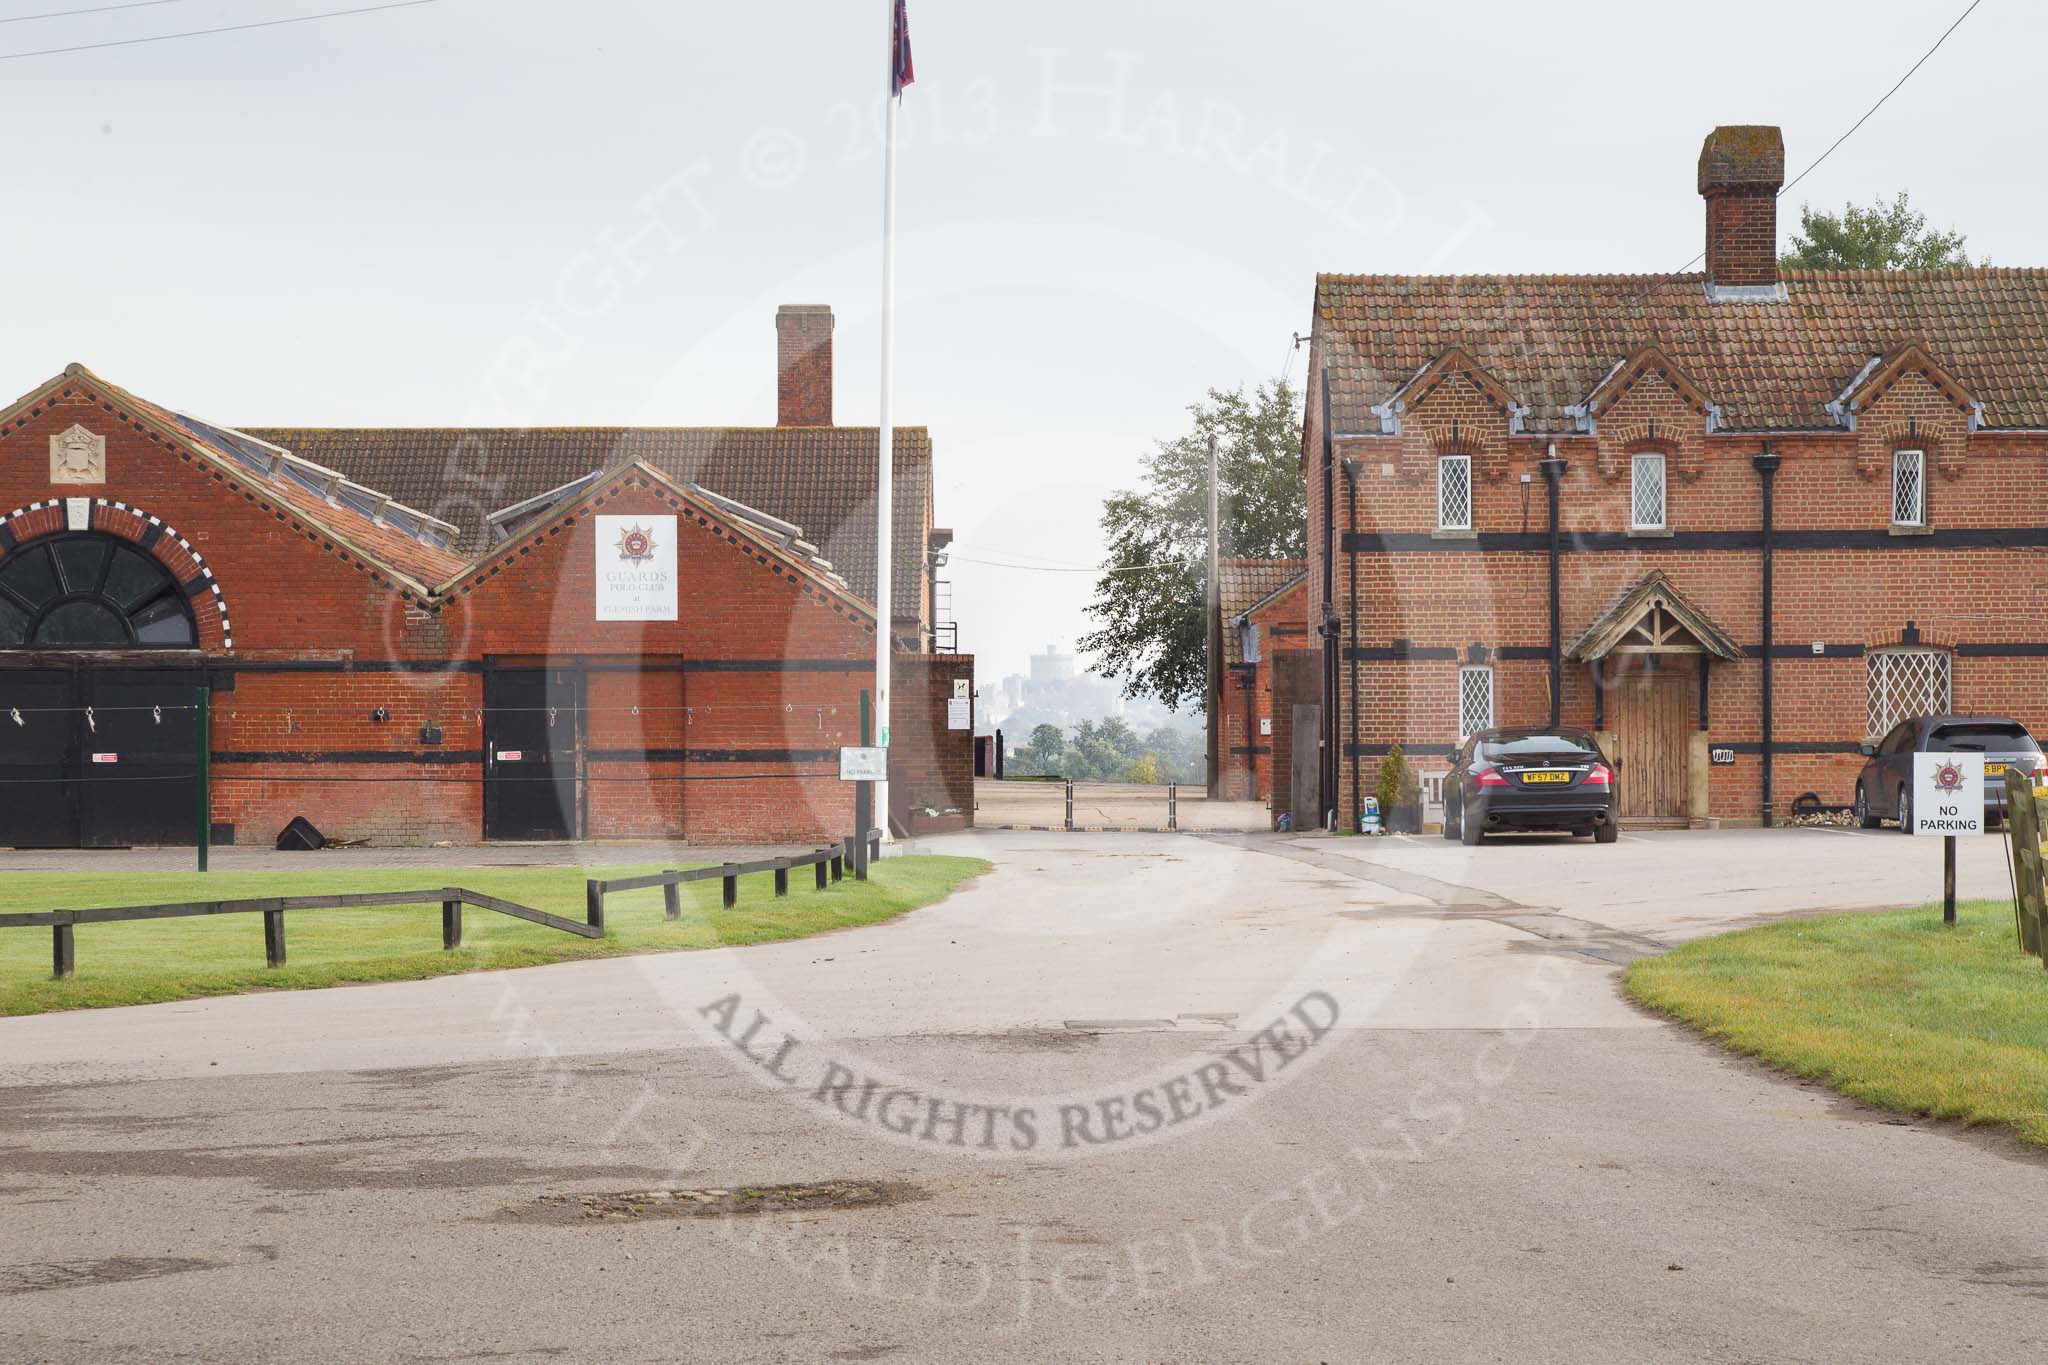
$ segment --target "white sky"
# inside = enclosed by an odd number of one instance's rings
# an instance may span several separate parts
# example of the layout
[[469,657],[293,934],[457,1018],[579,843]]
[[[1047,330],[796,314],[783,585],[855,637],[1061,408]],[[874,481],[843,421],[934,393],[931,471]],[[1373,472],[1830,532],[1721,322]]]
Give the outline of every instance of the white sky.
[[[285,424],[772,423],[774,307],[784,301],[836,307],[839,421],[874,422],[886,1],[442,0],[416,8],[181,41],[0,62],[0,118],[10,179],[0,238],[9,270],[0,390],[21,393],[75,359],[145,396],[225,421]],[[957,528],[956,611],[984,678],[1024,670],[1027,653],[1082,632],[1092,577],[971,565],[968,556],[1094,564],[1100,501],[1206,389],[1271,377],[1308,321],[1315,271],[1672,271],[1700,249],[1697,148],[1716,122],[1781,123],[1795,170],[1814,158],[1926,49],[1964,1],[1825,3],[1743,0],[1684,5],[1153,0],[910,1],[918,80],[906,97],[900,208],[897,420],[933,429],[940,524]],[[1832,206],[1900,189],[2000,264],[2040,264],[2048,204],[2039,67],[2048,8],[1988,0],[1908,86],[1790,197]],[[365,0],[181,0],[125,13],[0,25],[0,53],[339,9]],[[92,1],[0,0],[0,19]]]

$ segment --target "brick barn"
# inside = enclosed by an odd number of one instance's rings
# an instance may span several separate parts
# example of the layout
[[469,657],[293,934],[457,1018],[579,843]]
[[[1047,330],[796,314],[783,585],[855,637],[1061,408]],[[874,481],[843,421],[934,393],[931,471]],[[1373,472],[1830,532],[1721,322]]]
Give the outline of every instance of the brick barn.
[[[210,832],[222,841],[270,842],[293,816],[305,815],[329,836],[383,842],[645,837],[695,841],[822,839],[851,830],[852,788],[837,781],[837,747],[859,741],[861,692],[872,685],[876,431],[830,426],[829,313],[825,360],[790,397],[791,327],[783,323],[784,415],[821,419],[771,428],[307,433],[297,447],[152,404],[73,365],[0,414],[0,548],[0,844],[51,846],[192,842],[198,833],[199,700],[209,702]],[[971,822],[971,728],[949,724],[948,704],[973,659],[933,650],[932,562],[946,534],[930,530],[930,443],[920,428],[898,432],[897,601],[892,777],[898,825]],[[461,524],[374,488],[358,471],[401,473],[412,498],[439,504],[506,486],[516,496]],[[839,563],[788,512],[810,513],[847,557]],[[797,312],[816,341],[818,309]]]
[[1349,823],[1393,743],[1438,771],[1464,736],[1486,725],[1566,723],[1594,730],[1618,766],[1623,819],[1641,824],[1772,823],[1807,791],[1829,804],[1851,802],[1861,744],[1920,711],[2003,713],[2048,732],[2048,561],[2048,269],[1969,268],[1924,272],[1781,272],[1776,211],[1785,154],[1777,128],[1718,128],[1696,166],[1706,219],[1704,273],[1660,276],[1319,276],[1302,462],[1310,506],[1306,618],[1321,665],[1304,699],[1323,707],[1323,811]]

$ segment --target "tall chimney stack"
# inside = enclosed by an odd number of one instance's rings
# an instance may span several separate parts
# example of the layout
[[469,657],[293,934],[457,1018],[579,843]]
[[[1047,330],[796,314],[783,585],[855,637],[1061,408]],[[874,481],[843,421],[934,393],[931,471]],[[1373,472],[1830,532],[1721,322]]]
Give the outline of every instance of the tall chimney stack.
[[1781,129],[1770,125],[1746,125],[1717,127],[1704,142],[1698,165],[1698,191],[1706,200],[1706,274],[1710,292],[1753,298],[1775,293],[1778,285],[1776,199],[1785,179],[1785,155]]
[[831,308],[825,305],[782,305],[777,312],[778,354],[778,426],[833,426],[833,376],[832,337],[834,320]]

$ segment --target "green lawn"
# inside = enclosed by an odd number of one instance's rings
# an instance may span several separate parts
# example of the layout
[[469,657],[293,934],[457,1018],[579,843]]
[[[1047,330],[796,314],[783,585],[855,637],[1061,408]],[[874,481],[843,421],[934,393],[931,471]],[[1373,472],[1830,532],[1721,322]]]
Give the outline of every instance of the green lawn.
[[1956,927],[1944,928],[1939,908],[1792,920],[1692,942],[1630,966],[1625,983],[1633,998],[1794,1075],[1820,1080],[1848,1095],[1889,1109],[2009,1127],[2028,1141],[2048,1146],[2048,969],[2018,949],[2011,903],[1991,900],[1960,905]]
[[[465,906],[461,948],[441,950],[440,906],[287,912],[285,918],[288,965],[274,970],[265,966],[261,914],[250,913],[76,926],[76,975],[61,981],[52,978],[50,928],[0,929],[0,1017],[58,1009],[138,1004],[244,991],[414,979],[457,972],[527,966],[573,959],[779,940],[881,921],[938,900],[991,865],[973,857],[908,856],[877,861],[866,884],[847,878],[818,892],[809,867],[792,870],[788,897],[774,898],[771,873],[742,877],[737,908],[722,909],[718,880],[684,885],[681,919],[665,921],[660,889],[608,896],[606,937],[594,940]],[[0,912],[269,896],[342,893],[460,886],[583,921],[586,877],[616,878],[660,870],[652,865],[593,868],[433,868],[141,874],[10,873],[0,879]]]

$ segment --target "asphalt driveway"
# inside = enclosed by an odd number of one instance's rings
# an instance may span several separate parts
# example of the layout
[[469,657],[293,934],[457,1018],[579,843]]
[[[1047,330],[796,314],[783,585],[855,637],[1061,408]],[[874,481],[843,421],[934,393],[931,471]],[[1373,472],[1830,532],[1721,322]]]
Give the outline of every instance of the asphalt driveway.
[[[1919,901],[1939,880],[1938,844],[1816,830],[1653,835],[1610,846],[1534,840],[1469,850],[1431,840],[990,834],[933,841],[996,859],[999,869],[946,903],[867,930],[741,950],[591,962],[412,983],[0,1021],[0,1355],[7,1358],[576,1359],[1458,1360],[2038,1359],[2044,1347],[2048,1163],[2008,1142],[1886,1116],[1752,1067],[1633,1009],[1617,995],[1618,963],[1686,936],[1766,914]],[[1995,842],[1964,848],[1965,894],[2003,890]]]

